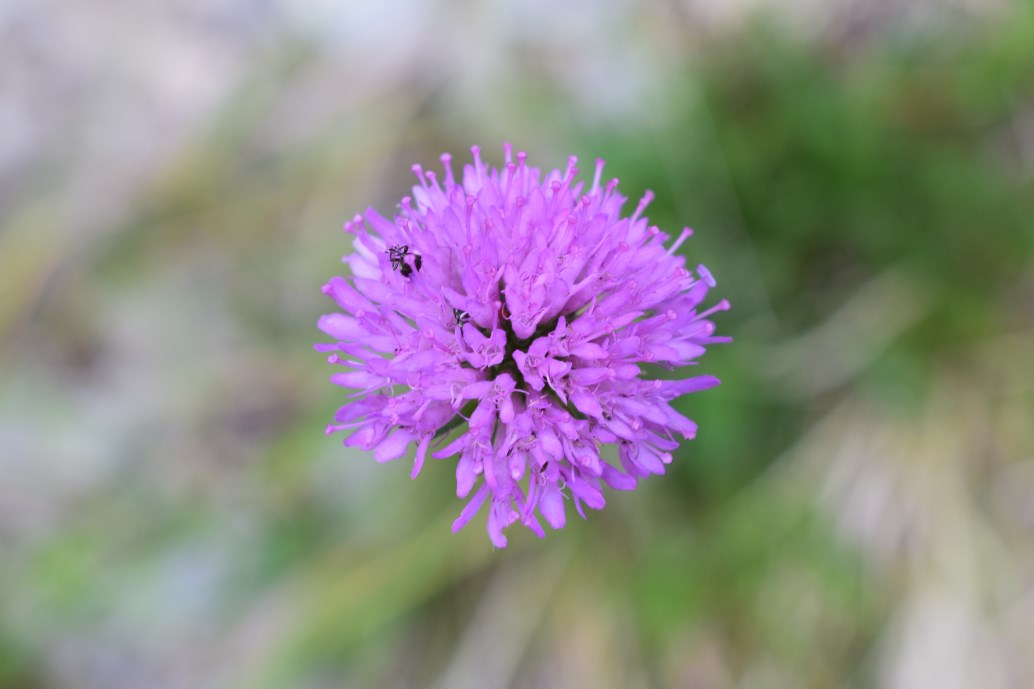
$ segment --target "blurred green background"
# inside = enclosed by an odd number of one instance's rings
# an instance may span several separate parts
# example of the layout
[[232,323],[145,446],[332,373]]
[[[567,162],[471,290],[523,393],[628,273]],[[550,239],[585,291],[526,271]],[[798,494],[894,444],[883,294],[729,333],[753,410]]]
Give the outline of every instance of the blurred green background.
[[[671,0],[341,3],[234,0],[170,2],[7,0],[0,16],[0,688],[471,687],[1024,689],[1034,685],[1034,8],[1029,3],[915,0],[764,3]],[[570,153],[605,158],[628,196],[656,190],[650,218],[666,230],[697,229],[682,251],[711,269],[734,308],[718,324],[736,342],[710,350],[702,364],[725,384],[679,403],[700,425],[699,438],[683,447],[670,472],[544,540],[513,527],[508,550],[493,551],[479,519],[455,537],[448,528],[459,507],[448,462],[431,462],[414,482],[404,461],[384,466],[322,434],[341,397],[313,344],[317,317],[332,307],[319,290],[349,248],[341,223],[370,204],[387,214],[412,183],[409,165],[480,144],[496,165],[505,140],[527,150],[534,165],[560,167]]]

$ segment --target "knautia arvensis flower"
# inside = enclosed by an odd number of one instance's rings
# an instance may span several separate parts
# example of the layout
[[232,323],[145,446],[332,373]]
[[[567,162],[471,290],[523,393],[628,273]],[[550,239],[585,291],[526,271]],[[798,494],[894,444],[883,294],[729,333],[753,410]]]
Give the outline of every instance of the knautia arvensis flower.
[[641,477],[664,473],[681,438],[694,438],[697,425],[669,405],[674,398],[718,385],[718,379],[704,374],[676,380],[649,379],[649,369],[674,369],[696,363],[707,345],[729,340],[715,336],[710,314],[729,308],[725,300],[705,309],[702,304],[715,281],[704,266],[689,270],[677,250],[692,231],[685,229],[672,242],[642,214],[654,195],[648,191],[630,216],[622,218],[618,180],[602,181],[604,162],[597,159],[592,183],[577,181],[576,158],[569,159],[566,169],[543,173],[506,145],[504,167],[487,167],[475,146],[472,160],[456,178],[448,154],[442,156],[444,178],[414,165],[419,182],[390,221],[371,208],[344,225],[354,237],[353,253],[343,258],[352,275],[332,278],[324,289],[341,310],[322,317],[318,325],[334,342],[317,346],[340,371],[330,381],[355,391],[326,431],[350,431],[344,444],[372,451],[378,463],[398,459],[415,445],[414,478],[429,452],[436,458],[455,458],[457,496],[468,499],[452,529],[457,532],[488,502],[487,530],[495,546],[506,546],[503,529],[516,521],[544,536],[537,514],[556,530],[565,525],[565,502],[570,500],[579,514],[604,507],[603,487],[630,491]]

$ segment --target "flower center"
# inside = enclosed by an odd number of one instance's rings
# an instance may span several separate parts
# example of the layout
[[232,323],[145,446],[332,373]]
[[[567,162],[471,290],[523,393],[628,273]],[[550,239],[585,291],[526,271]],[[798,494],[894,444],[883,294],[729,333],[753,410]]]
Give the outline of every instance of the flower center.
[[517,351],[527,351],[535,336],[525,339],[517,338],[507,313],[501,320],[501,326],[506,338],[503,358],[500,363],[488,369],[489,379],[494,379],[504,372],[511,375],[516,383],[516,389],[526,389],[526,383],[513,355]]

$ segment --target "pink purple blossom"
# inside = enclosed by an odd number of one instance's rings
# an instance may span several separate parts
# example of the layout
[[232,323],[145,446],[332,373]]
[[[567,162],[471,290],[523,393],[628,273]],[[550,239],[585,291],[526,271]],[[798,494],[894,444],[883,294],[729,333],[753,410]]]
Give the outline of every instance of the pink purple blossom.
[[371,451],[379,463],[403,458],[414,445],[413,478],[429,456],[454,462],[458,496],[467,500],[452,528],[457,532],[487,504],[487,530],[495,546],[506,546],[505,528],[517,521],[543,537],[539,516],[555,530],[564,526],[569,502],[584,519],[584,508],[604,508],[604,487],[631,491],[642,477],[664,473],[680,441],[695,437],[697,425],[671,406],[672,399],[718,385],[715,377],[699,374],[676,380],[649,377],[696,363],[707,345],[729,340],[715,335],[711,315],[729,307],[724,299],[705,309],[704,302],[715,281],[705,266],[688,269],[678,250],[692,231],[685,229],[672,241],[642,214],[654,196],[648,190],[629,217],[623,217],[617,179],[603,181],[604,162],[597,159],[591,183],[579,181],[574,156],[563,170],[542,171],[505,146],[505,165],[498,169],[487,166],[474,146],[473,159],[456,177],[448,154],[442,156],[443,178],[417,165],[412,168],[419,181],[391,221],[371,208],[344,225],[354,237],[353,253],[343,257],[351,276],[332,278],[323,290],[340,309],[319,319],[319,328],[334,341],[316,346],[339,371],[330,381],[353,391],[326,431],[348,431],[344,444]]

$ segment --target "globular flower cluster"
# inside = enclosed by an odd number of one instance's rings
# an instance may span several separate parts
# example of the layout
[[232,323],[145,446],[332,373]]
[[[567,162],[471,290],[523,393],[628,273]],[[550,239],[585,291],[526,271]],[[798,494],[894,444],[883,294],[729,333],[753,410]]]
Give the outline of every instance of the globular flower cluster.
[[603,160],[597,160],[591,185],[577,180],[576,158],[570,158],[566,169],[543,173],[506,145],[503,168],[486,167],[476,146],[460,178],[454,176],[450,155],[443,155],[444,178],[414,165],[419,182],[390,221],[371,208],[344,225],[354,236],[354,252],[344,258],[352,276],[332,278],[323,290],[341,310],[322,317],[318,325],[334,342],[317,345],[341,371],[330,378],[333,383],[356,391],[326,431],[351,431],[344,444],[372,451],[378,463],[401,458],[415,444],[414,478],[430,452],[437,458],[454,458],[458,497],[469,499],[452,528],[457,532],[488,502],[487,530],[496,547],[507,545],[503,529],[517,521],[543,537],[539,514],[555,530],[564,526],[567,500],[585,518],[584,508],[604,507],[603,487],[632,490],[640,477],[664,473],[681,438],[694,438],[697,425],[670,406],[674,398],[718,385],[718,379],[704,374],[678,380],[646,378],[653,371],[692,365],[708,345],[729,340],[715,336],[711,313],[729,308],[724,300],[705,310],[702,305],[715,280],[702,265],[691,271],[676,251],[692,231],[686,229],[672,242],[642,214],[653,197],[648,191],[630,216],[623,217],[617,178],[603,183]]

